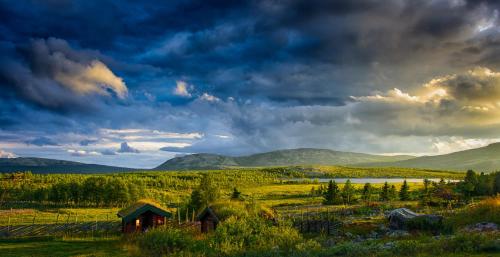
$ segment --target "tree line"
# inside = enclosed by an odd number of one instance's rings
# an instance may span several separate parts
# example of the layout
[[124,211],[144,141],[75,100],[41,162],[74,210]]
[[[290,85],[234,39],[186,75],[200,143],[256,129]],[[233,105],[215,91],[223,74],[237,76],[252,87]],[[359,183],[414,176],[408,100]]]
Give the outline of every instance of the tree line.
[[443,178],[438,182],[433,182],[427,179],[423,180],[423,188],[419,190],[410,191],[410,187],[405,179],[398,190],[395,185],[389,185],[386,181],[380,189],[375,188],[369,183],[365,183],[362,189],[356,190],[348,179],[341,189],[334,180],[330,180],[327,186],[320,185],[318,188],[312,187],[311,192],[311,196],[322,196],[325,205],[351,204],[359,200],[368,201],[384,201],[399,200],[403,201],[414,200],[420,200],[423,204],[428,205],[438,204],[441,202],[462,201],[466,202],[475,196],[490,196],[500,194],[500,172],[488,174],[482,173],[478,175],[473,170],[467,171],[464,181],[446,183]]
[[104,177],[89,177],[81,181],[61,181],[42,187],[31,187],[29,183],[22,184],[18,187],[11,188],[7,191],[3,189],[2,196],[3,200],[31,202],[32,203],[65,205],[70,206],[76,206],[99,207],[106,206],[110,207],[121,206],[137,200],[144,197],[145,188],[142,183],[135,181],[128,181],[120,178]]

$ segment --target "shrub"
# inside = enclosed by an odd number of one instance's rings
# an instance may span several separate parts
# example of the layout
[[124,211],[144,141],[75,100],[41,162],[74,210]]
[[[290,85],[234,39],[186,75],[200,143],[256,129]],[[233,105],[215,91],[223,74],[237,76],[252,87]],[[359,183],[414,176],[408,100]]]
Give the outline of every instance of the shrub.
[[418,216],[414,218],[407,221],[406,225],[409,230],[430,231],[436,233],[442,231],[445,227],[442,220],[442,217],[434,217],[428,218],[430,217],[426,215],[424,216]]
[[142,252],[144,254],[148,256],[163,256],[172,253],[177,252],[181,252],[193,246],[194,242],[192,235],[187,232],[177,228],[161,227],[149,231],[141,235],[137,239],[138,245]]
[[444,240],[440,245],[442,249],[448,252],[464,252],[468,253],[485,252],[498,251],[500,248],[498,245],[498,241],[494,238],[498,238],[498,234],[482,234],[474,233],[472,234],[468,233],[466,234],[458,234],[457,236]]
[[454,215],[448,218],[445,222],[446,224],[455,228],[459,228],[481,222],[492,222],[500,225],[500,196],[496,196],[484,200],[474,205],[468,207]]
[[267,220],[257,217],[247,217],[243,218],[231,217],[218,227],[213,236],[213,247],[223,255],[237,256],[245,252],[247,257],[252,252],[272,252],[276,256],[292,252],[299,244],[302,249],[307,246],[311,246],[311,244],[300,244],[304,242],[298,231],[288,226],[274,226]]

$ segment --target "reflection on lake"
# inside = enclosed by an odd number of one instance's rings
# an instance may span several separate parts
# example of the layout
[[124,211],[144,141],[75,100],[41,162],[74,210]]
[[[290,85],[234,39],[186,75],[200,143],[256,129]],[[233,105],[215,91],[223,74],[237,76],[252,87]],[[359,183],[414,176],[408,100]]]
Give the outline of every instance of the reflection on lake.
[[[388,182],[389,183],[402,183],[406,178],[291,178],[292,179],[283,179],[283,181],[294,181],[299,182],[316,181],[321,183],[325,183],[333,180],[337,183],[345,183],[349,179],[350,179],[351,183],[356,184],[363,184],[367,183],[376,184]],[[409,183],[423,183],[424,178],[409,178],[405,180]],[[441,178],[429,178],[429,180],[435,182],[439,182]],[[444,179],[447,182],[457,182],[461,180],[459,180]]]

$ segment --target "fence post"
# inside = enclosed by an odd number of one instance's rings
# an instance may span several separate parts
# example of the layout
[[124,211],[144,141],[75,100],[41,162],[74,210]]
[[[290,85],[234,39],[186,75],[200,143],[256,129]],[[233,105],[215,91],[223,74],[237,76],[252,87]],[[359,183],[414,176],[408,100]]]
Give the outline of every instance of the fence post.
[[97,234],[97,214],[95,214],[95,226],[92,230],[92,239],[94,239],[94,230]]
[[11,220],[12,212],[12,208],[11,208],[9,213],[8,220],[8,224],[7,233],[10,234],[10,228]]
[[37,214],[36,211],[33,217],[32,226],[32,234],[34,235],[35,224],[36,214]]

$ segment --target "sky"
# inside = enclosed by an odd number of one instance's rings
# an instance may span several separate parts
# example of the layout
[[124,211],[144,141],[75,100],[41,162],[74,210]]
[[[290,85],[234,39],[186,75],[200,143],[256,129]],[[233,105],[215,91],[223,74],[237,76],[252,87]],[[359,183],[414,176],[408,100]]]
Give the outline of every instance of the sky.
[[152,168],[173,157],[191,153],[212,153],[236,156],[274,150],[307,147],[390,155],[395,154],[434,155],[483,146],[500,140],[500,52],[499,1],[473,0],[346,0],[328,1],[310,0],[202,1],[24,0],[12,1],[0,0],[0,158],[41,157],[138,168]]

